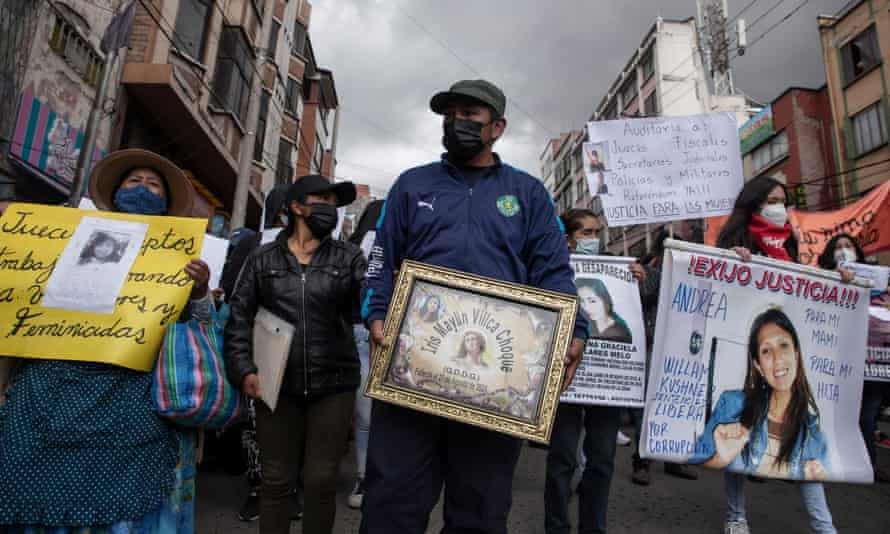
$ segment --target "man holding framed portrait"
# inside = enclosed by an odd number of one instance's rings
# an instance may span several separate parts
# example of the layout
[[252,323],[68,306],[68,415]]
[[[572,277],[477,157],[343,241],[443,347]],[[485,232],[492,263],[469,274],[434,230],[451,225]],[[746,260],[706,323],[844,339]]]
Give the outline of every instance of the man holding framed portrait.
[[[457,82],[448,90],[436,94],[429,103],[433,112],[443,116],[445,154],[440,161],[405,171],[390,189],[369,259],[368,284],[363,301],[363,315],[375,346],[385,342],[383,322],[393,297],[395,273],[406,259],[506,282],[516,283],[574,296],[576,292],[566,242],[549,194],[541,181],[504,163],[491,149],[506,129],[504,93],[494,85],[481,79]],[[431,513],[445,484],[445,532],[467,532],[506,533],[514,469],[519,456],[521,439],[395,405],[374,401],[365,483],[365,498],[361,530],[363,534],[424,533]],[[456,366],[470,373],[486,372],[495,363],[483,335],[466,333],[456,350]],[[573,340],[567,352],[565,382],[571,381],[587,336],[586,321],[578,314],[574,327]],[[422,316],[432,319],[450,302],[447,298],[418,302]],[[416,340],[399,340],[400,350],[409,351]],[[421,378],[405,374],[405,381]]]

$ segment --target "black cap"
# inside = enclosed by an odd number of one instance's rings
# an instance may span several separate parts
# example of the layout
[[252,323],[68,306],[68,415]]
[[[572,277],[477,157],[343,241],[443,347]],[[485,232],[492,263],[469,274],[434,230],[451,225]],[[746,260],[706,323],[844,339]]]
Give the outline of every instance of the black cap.
[[288,205],[294,201],[302,202],[308,194],[320,194],[330,192],[334,193],[337,199],[337,206],[344,206],[352,203],[355,199],[357,195],[355,185],[351,182],[340,182],[334,183],[329,181],[324,177],[320,175],[308,175],[300,178],[288,188],[286,201]]
[[430,109],[437,114],[443,114],[449,102],[456,98],[471,98],[493,108],[498,117],[503,117],[505,110],[506,98],[503,92],[496,86],[488,81],[479,79],[480,80],[464,80],[454,83],[449,90],[435,94],[430,101]]

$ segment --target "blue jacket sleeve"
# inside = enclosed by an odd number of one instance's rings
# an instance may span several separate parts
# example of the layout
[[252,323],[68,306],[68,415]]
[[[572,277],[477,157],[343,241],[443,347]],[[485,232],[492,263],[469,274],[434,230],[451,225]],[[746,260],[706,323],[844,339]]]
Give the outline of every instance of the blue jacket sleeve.
[[[531,196],[531,204],[528,208],[530,218],[528,235],[523,251],[523,255],[529,275],[529,285],[575,296],[577,291],[574,281],[574,272],[570,265],[568,248],[562,224],[558,217],[550,195],[541,183],[536,183]],[[588,338],[588,324],[578,309],[573,337],[585,340]]]
[[373,321],[385,319],[387,311],[392,295],[394,283],[394,275],[398,270],[402,260],[403,250],[402,246],[405,214],[403,212],[398,180],[390,190],[376,225],[375,240],[369,256],[366,277],[366,286],[362,297],[361,316],[367,326]]

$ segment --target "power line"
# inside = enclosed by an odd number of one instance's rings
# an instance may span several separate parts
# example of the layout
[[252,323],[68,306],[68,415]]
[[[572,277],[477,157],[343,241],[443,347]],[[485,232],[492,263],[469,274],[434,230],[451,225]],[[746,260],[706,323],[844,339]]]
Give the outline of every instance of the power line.
[[782,18],[772,25],[757,38],[749,44],[748,48],[752,47],[765,37],[769,33],[785,22],[789,20],[809,2],[809,0],[802,0],[796,7]]
[[736,20],[740,18],[746,11],[760,0],[753,0],[745,6],[734,16],[727,22],[728,27]]
[[[401,13],[431,38],[466,68],[480,78],[485,78],[481,73],[459,55],[441,39],[436,36],[431,32],[417,19],[405,10],[399,3],[394,1],[393,4],[397,9]],[[554,131],[546,126],[520,105],[516,100],[511,98],[507,102],[514,107],[549,135],[555,137]]]
[[748,29],[751,29],[757,24],[770,14],[787,0],[778,0],[775,4],[768,9],[751,23],[748,27]]

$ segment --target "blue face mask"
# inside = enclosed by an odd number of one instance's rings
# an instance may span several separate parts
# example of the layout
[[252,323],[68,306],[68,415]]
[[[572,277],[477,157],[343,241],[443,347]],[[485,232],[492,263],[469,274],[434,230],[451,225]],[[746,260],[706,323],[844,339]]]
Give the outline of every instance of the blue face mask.
[[577,240],[575,252],[576,254],[587,255],[598,255],[600,252],[600,240],[596,237],[591,239],[581,239]]
[[148,215],[161,215],[167,213],[167,199],[156,194],[143,185],[139,185],[131,188],[119,188],[115,194],[114,199],[114,205],[120,211],[126,213]]

